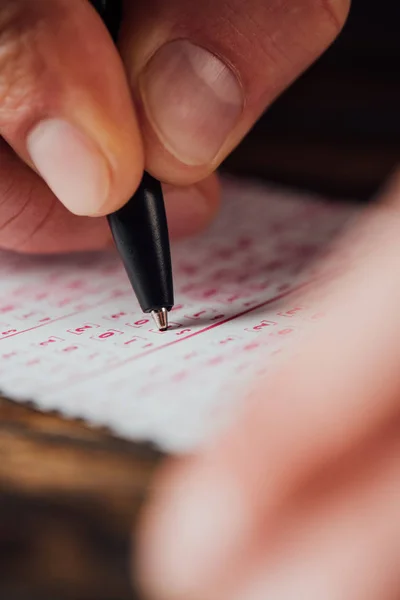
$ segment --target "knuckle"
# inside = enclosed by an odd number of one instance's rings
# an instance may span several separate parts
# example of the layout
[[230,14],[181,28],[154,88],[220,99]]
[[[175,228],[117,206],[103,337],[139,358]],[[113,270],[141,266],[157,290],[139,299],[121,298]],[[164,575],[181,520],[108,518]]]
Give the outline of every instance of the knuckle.
[[52,84],[45,64],[51,54],[51,48],[49,44],[49,20],[57,11],[53,3],[24,0],[13,1],[7,2],[0,2],[0,127],[4,128],[11,127],[16,121],[20,123],[25,121],[32,111],[33,107],[39,107],[42,101],[41,90]]
[[21,178],[16,173],[11,177],[5,178],[7,183],[0,190],[0,248],[23,253],[29,253],[35,250],[34,238],[37,230],[47,218],[49,204],[57,199],[48,198],[46,194],[44,198],[39,195],[40,189],[35,181],[28,177],[21,182]]
[[41,212],[41,204],[45,204],[47,200],[44,194],[39,193],[40,189],[37,184],[39,180],[25,167],[20,163],[18,158],[10,149],[0,137],[0,249],[19,250],[20,243],[29,233],[30,229],[34,226],[37,214]]
[[10,250],[18,250],[22,238],[26,236],[26,229],[29,228],[29,220],[25,219],[25,213],[31,202],[31,194],[30,190],[24,190],[29,193],[27,198],[22,197],[20,187],[18,182],[9,182],[8,189],[4,190],[1,198],[0,229],[0,248]]
[[24,21],[21,17],[20,10],[17,6],[8,3],[0,11],[0,102],[2,111],[19,108],[24,101],[27,94],[32,89],[34,80],[40,71],[38,63],[33,60],[32,45],[35,36],[24,27]]

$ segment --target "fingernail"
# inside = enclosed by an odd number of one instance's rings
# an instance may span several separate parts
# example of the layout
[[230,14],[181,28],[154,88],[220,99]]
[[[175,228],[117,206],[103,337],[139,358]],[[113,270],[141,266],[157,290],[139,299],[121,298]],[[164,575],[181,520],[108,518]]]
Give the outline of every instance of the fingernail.
[[[158,499],[167,502],[167,509],[157,514],[154,525],[150,530],[145,542],[147,546],[145,553],[150,559],[150,569],[148,557],[144,569],[146,582],[155,594],[159,594],[163,597],[192,597],[207,583],[218,577],[237,549],[237,542],[242,539],[249,524],[249,519],[242,502],[242,495],[236,486],[208,477],[204,481],[196,472],[196,479],[191,475],[175,484],[168,494],[168,499]],[[159,582],[162,589],[155,589]]]
[[244,100],[242,87],[233,71],[215,55],[203,48],[185,40],[177,40],[166,44],[159,49],[146,66],[140,78],[140,87],[146,112],[161,140],[170,152],[183,163],[190,165],[204,165],[210,163],[216,156],[239,119],[243,109]]
[[58,119],[49,119],[39,123],[29,134],[27,140],[27,148],[31,158],[38,172],[61,202],[72,212],[79,215],[94,215],[98,213],[108,198],[110,186],[110,171],[106,160],[94,142],[90,139],[80,130],[66,121]]

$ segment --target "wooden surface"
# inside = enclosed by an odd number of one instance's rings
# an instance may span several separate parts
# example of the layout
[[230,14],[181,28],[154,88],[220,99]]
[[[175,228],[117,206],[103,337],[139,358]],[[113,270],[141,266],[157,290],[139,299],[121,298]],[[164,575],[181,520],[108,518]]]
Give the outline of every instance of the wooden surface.
[[129,576],[129,563],[131,555],[131,533],[154,469],[160,458],[155,450],[115,439],[105,432],[90,430],[82,423],[62,420],[54,414],[42,415],[31,408],[0,399],[0,599],[7,600],[120,600],[133,597]]
[[[54,415],[43,415],[0,398],[0,600],[124,600],[132,597],[129,573],[131,534],[141,504],[151,481],[152,474],[161,457],[153,450],[115,439],[106,432],[89,430],[83,423],[65,421]],[[374,191],[400,158],[400,141],[398,61],[400,48],[396,29],[396,41],[387,34],[391,23],[397,25],[398,4],[391,3],[392,17],[387,16],[387,27],[376,28],[378,19],[373,20],[375,36],[371,36],[369,21],[362,25],[362,13],[350,23],[350,31],[328,55],[275,104],[226,164],[226,168],[238,174],[266,177],[344,197],[366,198]],[[354,0],[355,7],[363,5],[364,12],[375,10],[375,3],[370,0]]]

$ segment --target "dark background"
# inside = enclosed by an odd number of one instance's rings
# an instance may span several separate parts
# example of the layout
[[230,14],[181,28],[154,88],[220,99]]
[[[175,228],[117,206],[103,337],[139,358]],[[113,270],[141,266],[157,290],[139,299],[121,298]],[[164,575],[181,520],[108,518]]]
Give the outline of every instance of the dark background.
[[[127,600],[132,597],[129,573],[131,533],[138,508],[151,480],[151,472],[160,459],[157,453],[111,437],[106,432],[89,430],[82,423],[62,420],[55,414],[43,414],[0,398],[0,600]],[[304,75],[266,114],[226,164],[226,168],[237,173],[269,178],[337,195],[342,198],[367,198],[374,192],[399,159],[400,153],[400,59],[400,8],[398,0],[354,0],[351,16],[342,36],[319,62]]]
[[324,193],[365,198],[370,196],[400,158],[400,3],[396,0],[353,0],[349,19],[341,35],[321,59],[290,88],[266,113],[249,136],[226,163],[227,168],[236,172],[265,177],[315,189]]

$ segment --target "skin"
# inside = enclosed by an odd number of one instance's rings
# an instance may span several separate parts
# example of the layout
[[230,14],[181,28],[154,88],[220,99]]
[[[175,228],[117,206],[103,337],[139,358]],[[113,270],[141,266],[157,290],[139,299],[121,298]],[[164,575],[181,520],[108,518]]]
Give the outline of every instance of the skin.
[[[231,426],[195,456],[166,464],[155,480],[153,501],[146,507],[136,541],[138,559],[131,571],[147,595],[157,600],[264,600],[321,599],[329,600],[392,599],[400,592],[400,541],[399,352],[398,299],[400,292],[400,248],[398,238],[400,182],[396,175],[377,206],[366,214],[335,250],[332,260],[340,260],[340,274],[314,291],[327,316],[313,331],[297,359],[281,366],[270,379],[256,382]],[[118,53],[104,27],[86,0],[0,0],[0,247],[26,252],[58,252],[95,249],[111,245],[103,216],[122,205],[134,192],[144,167],[164,182],[171,232],[176,237],[193,234],[208,224],[218,208],[219,192],[214,170],[248,131],[260,114],[337,37],[349,11],[349,0],[205,0],[201,3],[178,0],[126,1]]]

